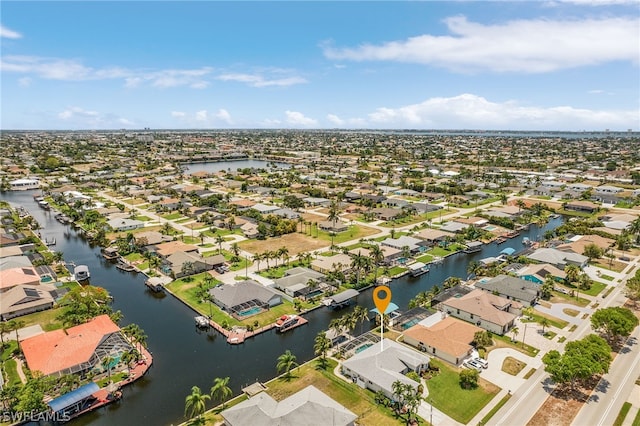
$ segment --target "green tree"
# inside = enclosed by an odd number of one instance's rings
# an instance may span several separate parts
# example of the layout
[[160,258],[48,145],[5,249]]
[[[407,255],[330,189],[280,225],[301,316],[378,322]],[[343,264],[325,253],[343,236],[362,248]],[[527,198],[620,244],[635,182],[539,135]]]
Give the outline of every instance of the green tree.
[[219,254],[221,254],[222,250],[222,244],[223,244],[225,240],[224,239],[221,235],[216,235],[215,242],[218,244],[219,248]]
[[332,346],[331,340],[327,337],[325,331],[319,331],[314,340],[314,353],[320,357],[323,368],[326,366],[326,356],[328,352]]
[[594,334],[592,334],[578,341],[572,341],[567,344],[564,354],[560,354],[557,350],[553,350],[544,355],[542,359],[545,366],[545,371],[549,373],[553,381],[559,385],[569,385],[571,389],[575,389],[576,385],[581,381],[587,380],[594,376],[607,373],[612,359],[611,354],[611,348],[604,339]]
[[286,350],[284,353],[277,358],[277,365],[276,365],[278,373],[284,370],[285,377],[287,380],[291,378],[291,374],[290,373],[292,369],[298,366],[297,359],[295,355],[290,352],[290,350]]
[[211,398],[214,400],[222,402],[222,407],[224,410],[225,403],[233,394],[232,389],[228,385],[230,379],[229,377],[221,378],[218,377],[214,379],[214,383],[210,390]]
[[479,372],[475,369],[463,369],[459,375],[459,380],[460,386],[464,389],[474,389],[478,387]]
[[542,331],[544,335],[545,332],[545,328],[549,327],[550,323],[549,319],[545,318],[547,317],[542,317],[542,318],[539,323],[542,327]]
[[589,244],[587,244],[584,248],[584,250],[583,255],[589,258],[589,262],[591,262],[595,259],[598,259],[602,257],[604,253],[603,249],[593,243]]
[[624,290],[626,295],[634,304],[636,306],[638,300],[640,300],[640,270],[638,270],[635,275],[635,276],[630,278],[626,281]]
[[103,359],[102,357],[101,364],[104,372],[106,369],[108,376],[109,382],[111,382],[111,371],[113,367],[112,363],[116,360],[112,357],[110,356],[105,356]]
[[360,334],[364,333],[363,332],[363,328],[364,322],[368,320],[369,319],[368,315],[369,313],[367,309],[363,306],[357,305],[354,309],[351,314],[357,322],[360,322],[361,329]]
[[591,317],[591,325],[594,330],[604,336],[607,341],[611,344],[616,342],[621,338],[627,338],[638,325],[639,321],[632,311],[623,307],[611,307],[596,310]]
[[493,341],[491,336],[489,332],[487,331],[479,331],[475,333],[474,334],[474,338],[472,343],[477,347],[475,348],[485,348],[493,345]]
[[541,297],[542,298],[546,300],[550,299],[552,295],[552,291],[554,288],[554,283],[553,279],[546,279],[545,277],[545,280],[542,285],[540,289],[540,293]]
[[196,417],[199,419],[201,415],[205,412],[206,406],[206,401],[210,400],[210,396],[206,394],[202,394],[201,389],[197,386],[193,386],[190,394],[185,399],[185,416],[189,419]]

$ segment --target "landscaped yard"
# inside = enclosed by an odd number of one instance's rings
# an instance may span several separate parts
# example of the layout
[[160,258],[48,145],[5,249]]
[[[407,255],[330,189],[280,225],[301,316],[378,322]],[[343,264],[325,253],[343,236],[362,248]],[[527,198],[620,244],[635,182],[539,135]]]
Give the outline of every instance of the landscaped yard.
[[287,247],[289,251],[289,256],[292,257],[301,252],[311,251],[329,246],[330,242],[325,241],[321,239],[310,237],[306,235],[298,233],[292,233],[278,237],[274,237],[263,240],[246,240],[238,243],[240,248],[253,254],[268,251],[272,251],[281,247]]
[[[334,244],[338,244],[343,243],[347,241],[356,240],[375,234],[380,232],[376,229],[361,225],[350,225],[347,231],[339,232],[334,234],[333,240]],[[319,231],[316,238],[331,242],[332,238],[330,232],[323,231]]]
[[22,316],[19,319],[25,323],[24,327],[40,324],[44,331],[50,331],[58,329],[63,328],[63,323],[55,318],[62,313],[64,308],[55,308],[30,314]]
[[526,365],[525,363],[515,358],[509,356],[504,359],[502,367],[502,371],[503,371],[511,375],[516,376]]
[[440,367],[440,373],[426,381],[429,391],[429,395],[428,399],[433,402],[434,407],[440,410],[457,421],[466,425],[501,389],[489,382],[481,378],[479,380],[479,386],[475,389],[462,389],[459,383],[459,370],[432,358],[430,365]]
[[401,219],[393,220],[381,223],[381,226],[388,227],[396,227],[394,226],[404,227],[409,225],[423,222],[446,215],[454,213],[459,210],[451,208],[447,208],[418,215],[407,217]]

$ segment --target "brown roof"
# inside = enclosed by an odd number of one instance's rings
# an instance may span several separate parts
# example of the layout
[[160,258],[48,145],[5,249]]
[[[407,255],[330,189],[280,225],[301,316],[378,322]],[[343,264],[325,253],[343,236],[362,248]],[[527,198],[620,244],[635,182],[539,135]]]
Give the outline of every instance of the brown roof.
[[173,241],[169,242],[163,243],[156,245],[156,250],[158,254],[164,257],[168,256],[178,251],[189,252],[197,251],[198,247],[194,245],[184,243],[180,241]]
[[89,361],[95,350],[105,336],[121,330],[107,315],[101,315],[86,323],[64,330],[56,330],[25,339],[21,344],[26,361],[31,371],[40,371],[45,375],[49,375],[85,362]]
[[477,289],[459,298],[453,297],[446,300],[441,304],[470,313],[487,321],[502,326],[506,325],[515,319],[515,315],[505,311],[500,310],[496,306],[504,307],[514,302],[479,289]]
[[430,327],[425,327],[418,324],[406,330],[404,334],[421,342],[425,345],[433,347],[438,350],[458,358],[464,357],[472,347],[470,343],[473,341],[475,332],[483,331],[483,329],[455,318],[449,316]]
[[38,285],[40,282],[40,277],[34,267],[18,267],[0,271],[0,292],[15,286],[18,285]]

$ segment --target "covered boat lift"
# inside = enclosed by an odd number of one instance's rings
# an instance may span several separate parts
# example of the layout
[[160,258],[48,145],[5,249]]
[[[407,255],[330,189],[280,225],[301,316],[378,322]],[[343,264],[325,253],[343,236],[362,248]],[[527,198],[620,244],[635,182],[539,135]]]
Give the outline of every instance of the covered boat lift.
[[347,290],[329,297],[322,302],[331,309],[339,309],[351,305],[351,300],[359,295],[358,291],[354,289],[347,289]]

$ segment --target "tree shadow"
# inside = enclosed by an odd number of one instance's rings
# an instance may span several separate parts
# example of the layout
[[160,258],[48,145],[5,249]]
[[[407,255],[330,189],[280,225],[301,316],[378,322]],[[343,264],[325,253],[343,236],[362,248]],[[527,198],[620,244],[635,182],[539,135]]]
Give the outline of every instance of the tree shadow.
[[606,393],[607,393],[607,391],[610,387],[610,382],[604,378],[600,380],[600,381],[596,387],[595,390],[599,392]]

